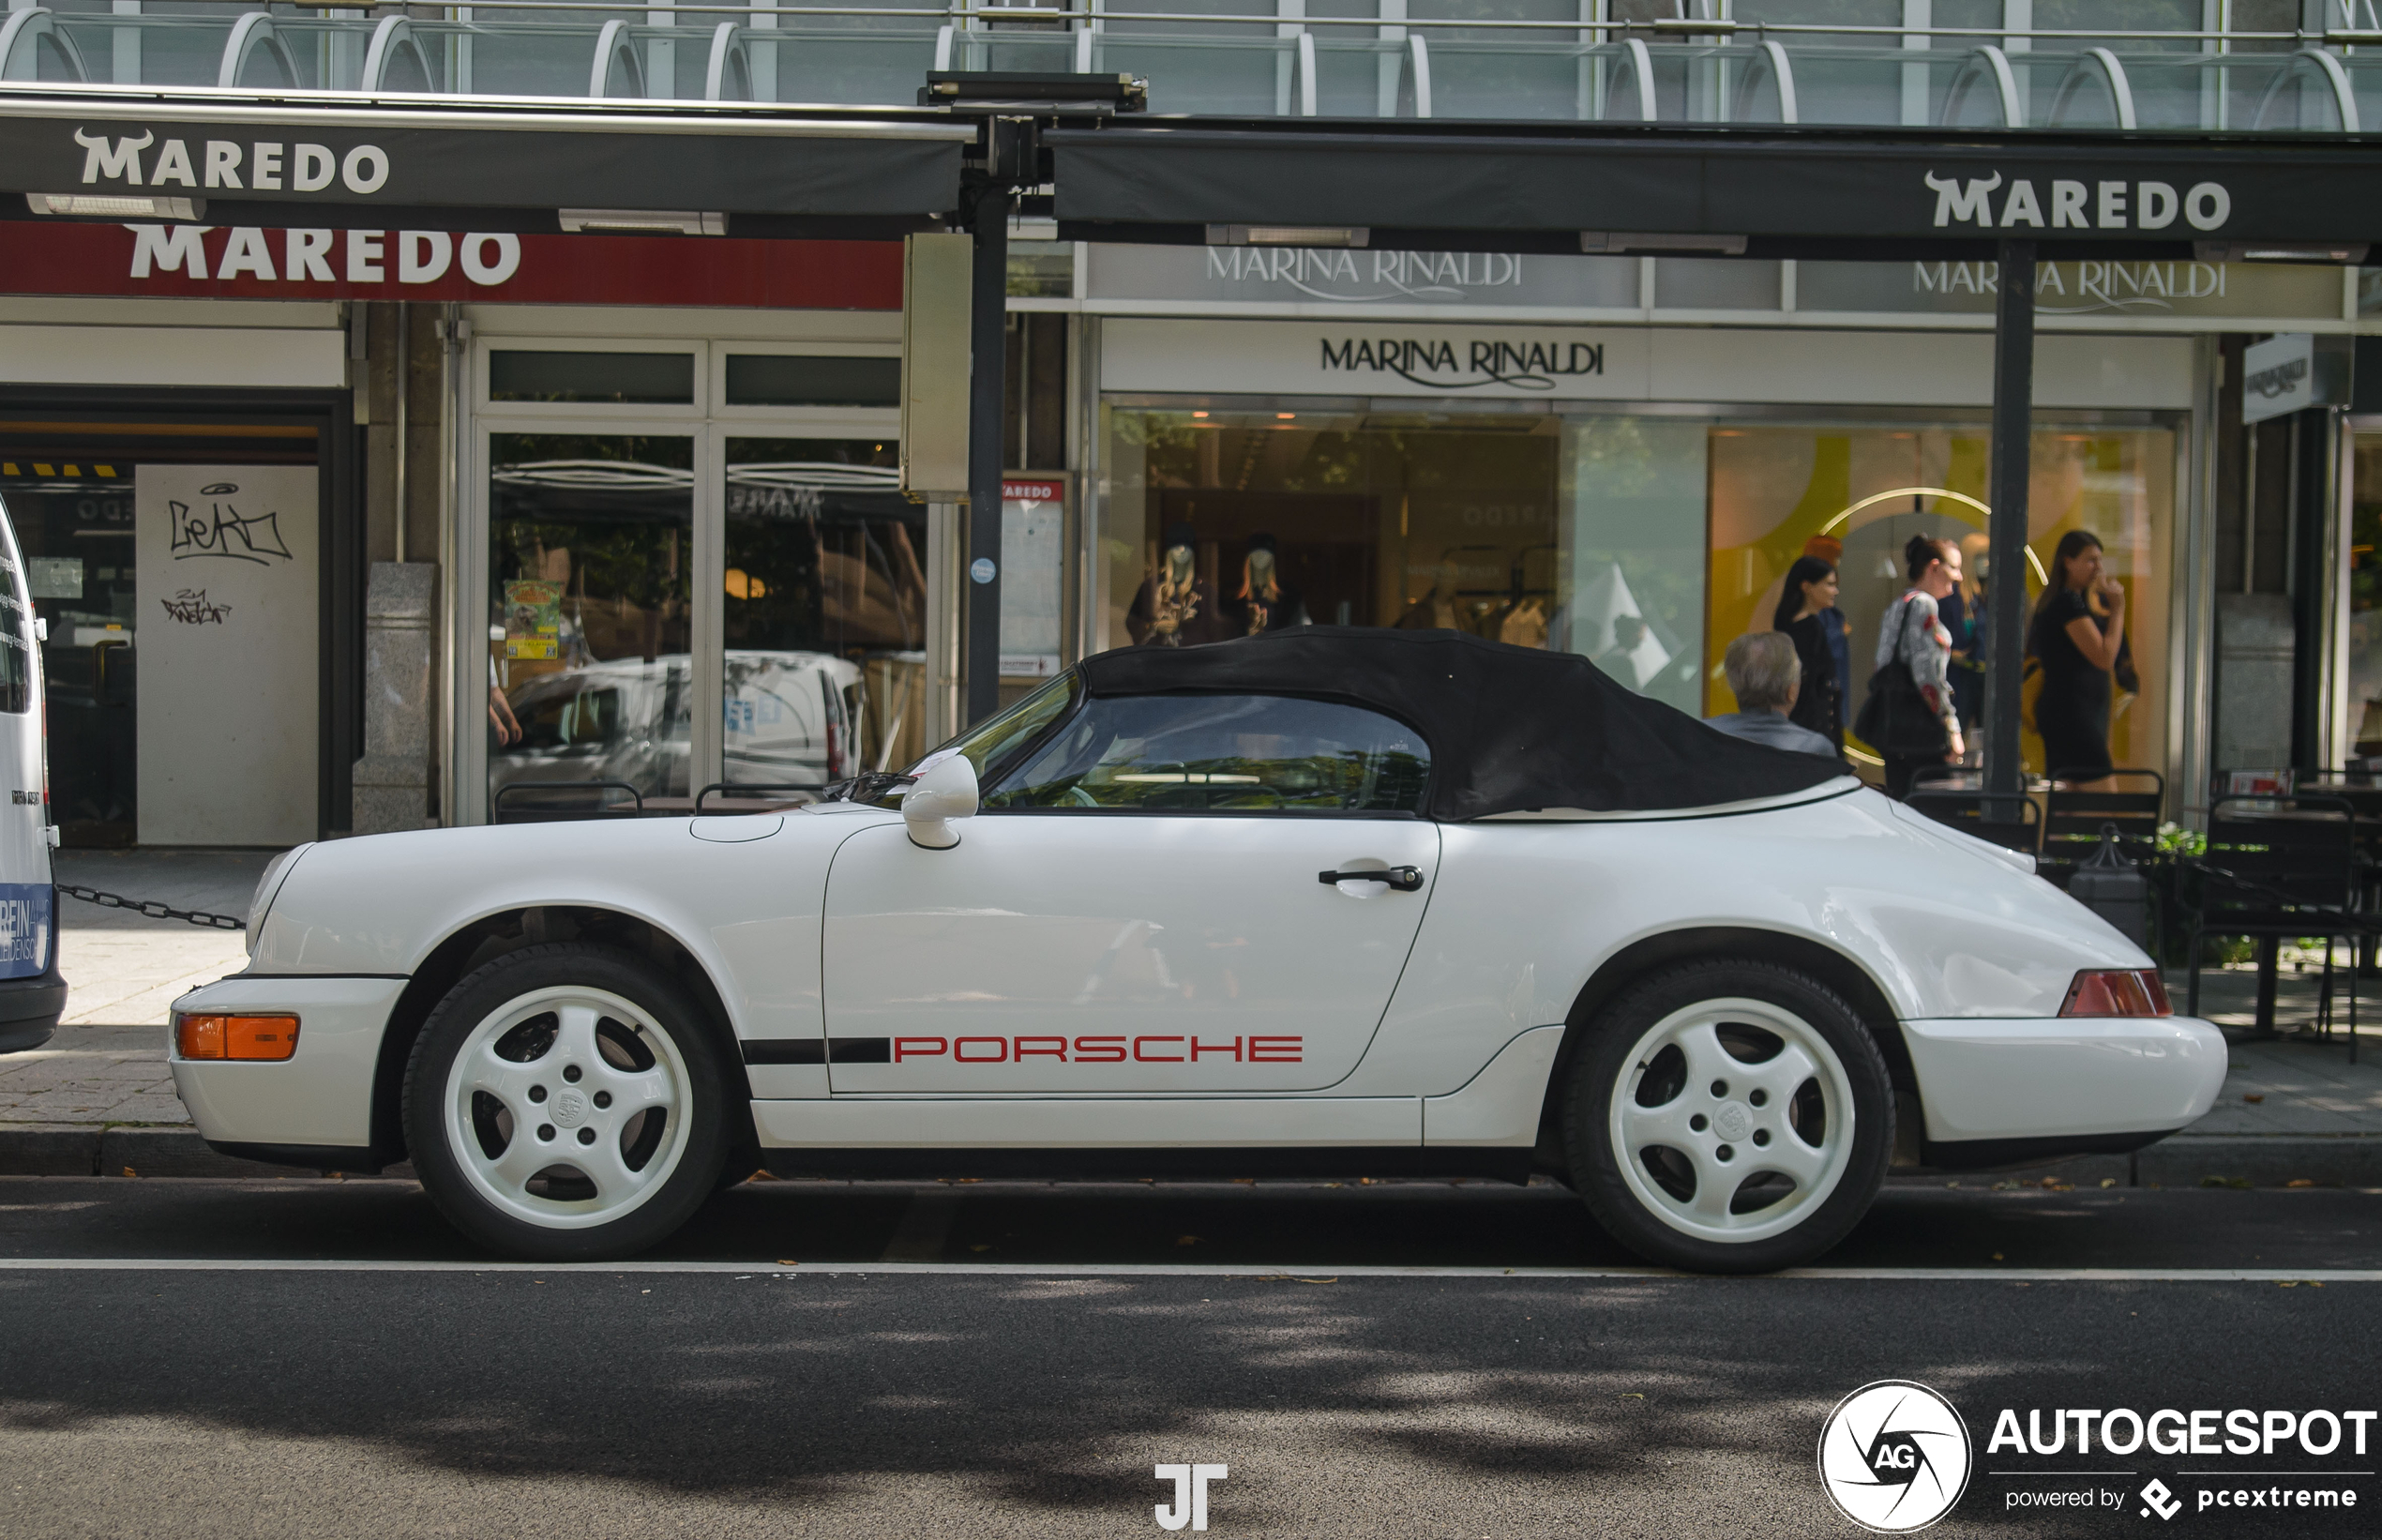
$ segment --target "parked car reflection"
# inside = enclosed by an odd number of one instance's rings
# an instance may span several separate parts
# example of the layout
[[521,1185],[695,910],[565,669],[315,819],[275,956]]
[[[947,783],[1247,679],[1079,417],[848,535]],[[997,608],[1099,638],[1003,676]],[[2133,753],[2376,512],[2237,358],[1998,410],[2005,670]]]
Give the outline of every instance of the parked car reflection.
[[[688,657],[680,656],[605,661],[529,679],[506,696],[523,733],[519,741],[490,753],[490,793],[521,783],[613,781],[634,786],[644,798],[689,796],[692,693]],[[863,714],[861,670],[845,659],[819,653],[730,650],[725,656],[723,780],[731,784],[822,785],[860,770],[854,727]],[[540,800],[526,790],[507,806]]]

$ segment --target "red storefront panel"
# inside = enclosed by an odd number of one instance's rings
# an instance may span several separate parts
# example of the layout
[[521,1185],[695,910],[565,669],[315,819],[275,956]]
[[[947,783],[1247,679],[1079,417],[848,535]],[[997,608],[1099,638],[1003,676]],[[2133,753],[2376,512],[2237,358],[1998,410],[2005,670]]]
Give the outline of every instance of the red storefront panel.
[[0,224],[0,294],[263,299],[352,299],[899,310],[902,293],[901,247],[892,242],[611,235],[451,234],[446,232],[11,222]]

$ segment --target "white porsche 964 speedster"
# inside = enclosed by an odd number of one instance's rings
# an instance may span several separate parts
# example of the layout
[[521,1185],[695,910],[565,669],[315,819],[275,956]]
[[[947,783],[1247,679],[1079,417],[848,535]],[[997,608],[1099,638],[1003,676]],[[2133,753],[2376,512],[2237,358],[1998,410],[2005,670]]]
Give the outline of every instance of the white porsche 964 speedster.
[[2148,956],[2009,853],[1924,820],[1846,777],[1834,762],[1744,743],[1620,688],[1584,659],[1435,633],[1309,628],[1199,648],[1142,647],[1095,657],[899,776],[863,777],[828,800],[780,813],[435,829],[304,846],[274,863],[253,900],[249,968],[176,1002],[173,1074],[203,1135],[248,1157],[362,1171],[408,1158],[443,1214],[490,1250],[537,1260],[620,1258],[670,1235],[721,1183],[751,1172],[934,1175],[1560,1174],[1620,1241],[1658,1262],[1727,1272],[1785,1267],[1824,1252],[1864,1213],[1892,1163],[1957,1170],[2147,1144],[2206,1112],[2226,1070],[2221,1035],[2171,1011]]

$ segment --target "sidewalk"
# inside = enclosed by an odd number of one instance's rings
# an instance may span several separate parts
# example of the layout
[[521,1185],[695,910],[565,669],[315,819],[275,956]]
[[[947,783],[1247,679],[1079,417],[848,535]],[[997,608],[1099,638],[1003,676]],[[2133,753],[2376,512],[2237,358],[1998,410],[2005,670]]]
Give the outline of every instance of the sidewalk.
[[[40,1049],[0,1056],[0,1174],[30,1174],[303,1175],[216,1155],[199,1140],[173,1091],[166,1063],[167,1007],[180,993],[246,966],[243,935],[63,899],[60,962],[70,987],[68,1011],[55,1037]],[[2255,974],[2240,970],[2204,973],[2202,1012],[2232,1037],[2229,1078],[2213,1110],[2191,1129],[2132,1155],[2078,1157],[2037,1172],[1971,1179],[2160,1186],[2311,1185],[2382,1187],[2382,981],[2362,981],[2359,1064],[2348,1063],[2343,999],[2329,1043],[2297,1030],[2314,1021],[2316,978],[2286,973],[2280,982],[2276,1040],[2251,1040]],[[61,852],[56,865],[61,882],[204,911],[242,915],[270,852]],[[2184,998],[2179,973],[2170,980],[2176,1001]]]
[[[298,1174],[217,1155],[198,1139],[173,1086],[167,1064],[167,1007],[180,993],[246,967],[244,933],[155,918],[60,898],[60,967],[69,985],[68,1010],[55,1035],[38,1049],[0,1056],[0,1174],[119,1174],[128,1168],[145,1174]],[[59,883],[165,902],[174,907],[242,916],[271,852],[58,852],[54,867]]]

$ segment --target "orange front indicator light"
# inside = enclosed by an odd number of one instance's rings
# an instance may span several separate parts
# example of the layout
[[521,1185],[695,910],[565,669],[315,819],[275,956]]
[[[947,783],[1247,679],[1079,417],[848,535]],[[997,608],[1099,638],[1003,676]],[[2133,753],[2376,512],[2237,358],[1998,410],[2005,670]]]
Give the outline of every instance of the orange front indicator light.
[[204,1014],[178,1017],[176,1031],[178,1056],[191,1060],[286,1061],[294,1055],[300,1023],[295,1016]]
[[2077,973],[2059,1013],[2061,1017],[2163,1018],[2173,1013],[2161,974],[2155,970],[2088,970]]

